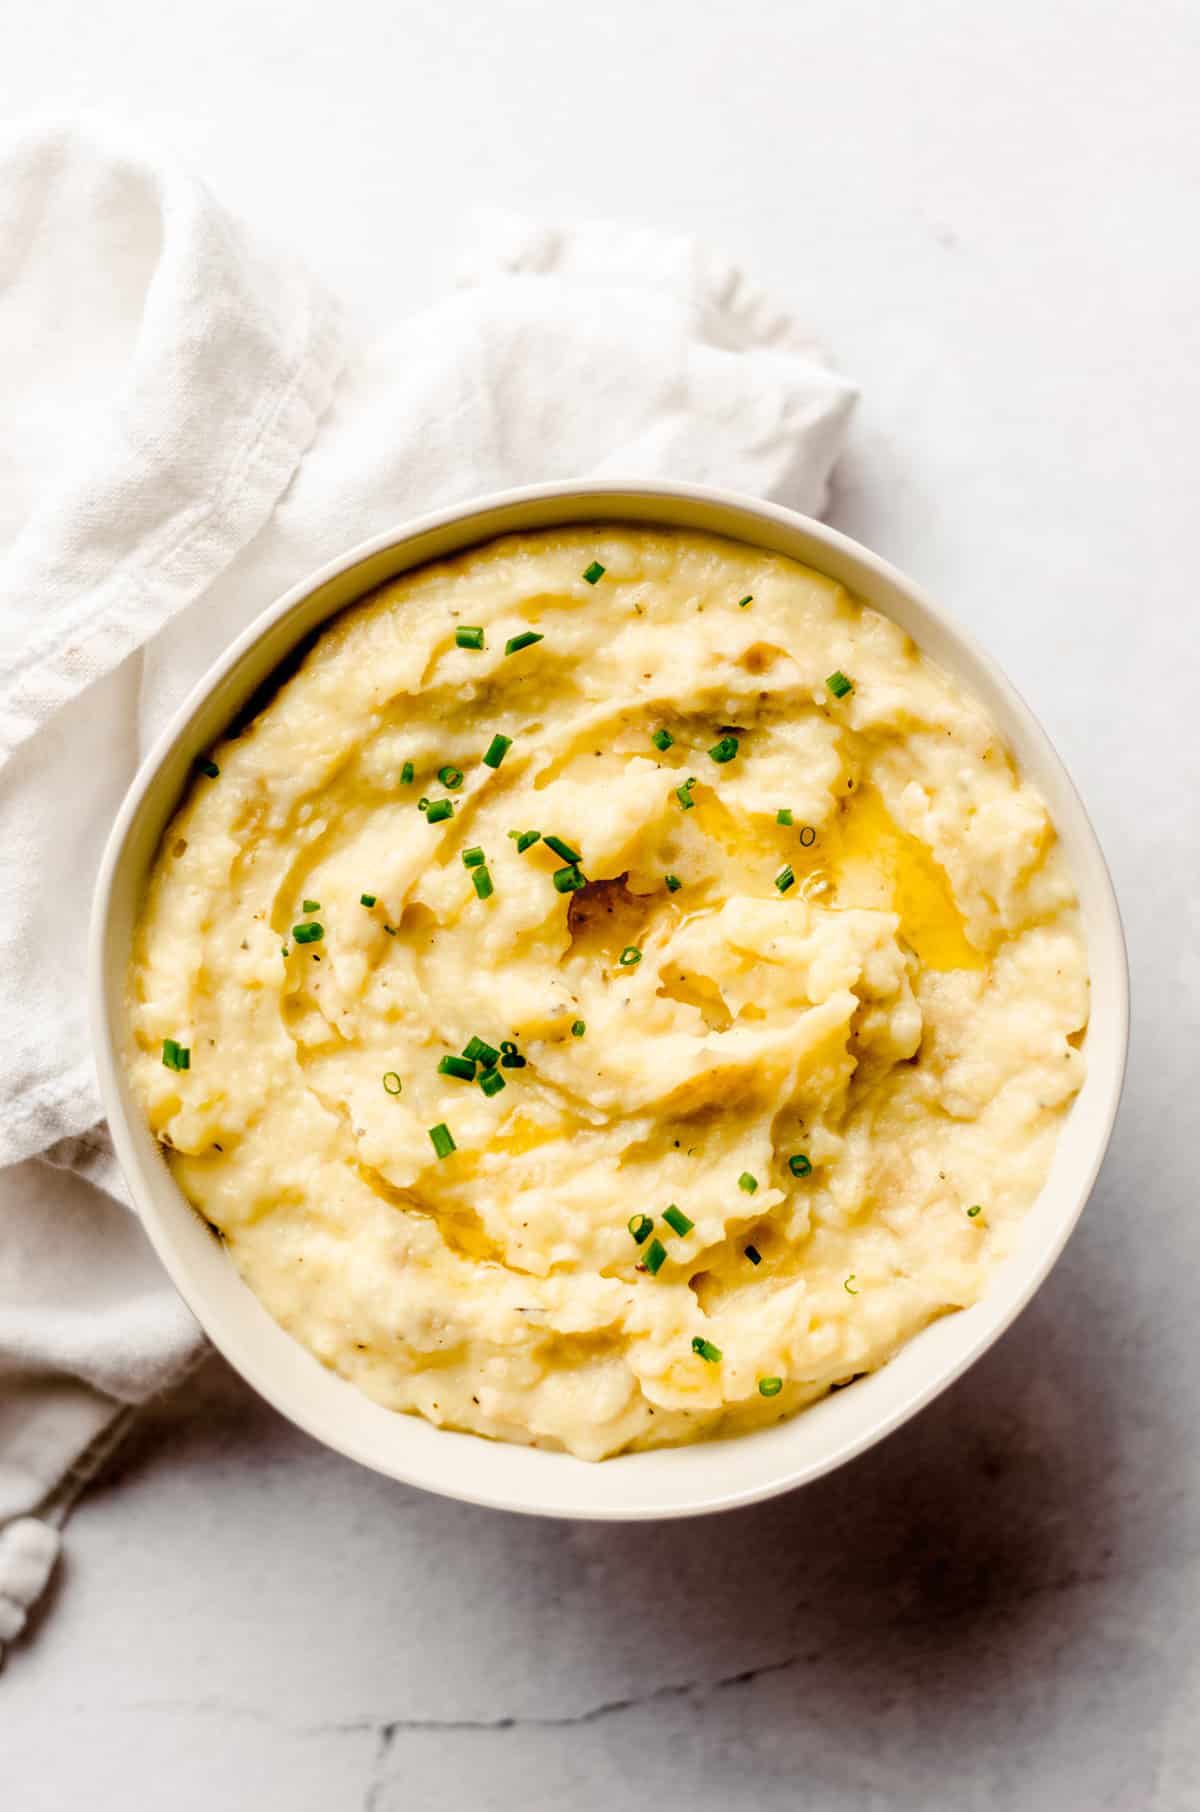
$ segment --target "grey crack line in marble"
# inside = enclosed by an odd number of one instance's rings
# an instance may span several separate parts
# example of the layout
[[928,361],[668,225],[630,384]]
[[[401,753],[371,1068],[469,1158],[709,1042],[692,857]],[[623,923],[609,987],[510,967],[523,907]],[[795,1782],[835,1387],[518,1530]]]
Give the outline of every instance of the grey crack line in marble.
[[555,1716],[510,1714],[488,1719],[385,1719],[372,1726],[378,1731],[378,1744],[371,1781],[367,1785],[361,1812],[377,1812],[387,1764],[398,1739],[406,1732],[429,1731],[500,1731],[530,1727],[565,1728],[593,1724],[630,1710],[670,1699],[685,1699],[696,1693],[712,1692],[749,1685],[761,1678],[789,1670],[807,1659],[804,1655],[794,1655],[776,1662],[766,1663],[727,1676],[666,1684],[641,1694],[601,1702],[582,1711]]

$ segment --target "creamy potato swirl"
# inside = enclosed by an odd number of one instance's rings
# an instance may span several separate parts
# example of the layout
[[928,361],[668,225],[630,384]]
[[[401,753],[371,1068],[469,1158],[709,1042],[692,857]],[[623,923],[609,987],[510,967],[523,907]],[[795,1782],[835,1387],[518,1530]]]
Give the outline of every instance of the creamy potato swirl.
[[136,934],[130,977],[133,1080],[176,1178],[273,1316],[322,1360],[383,1404],[492,1437],[564,1448],[586,1458],[750,1428],[785,1415],[887,1359],[930,1319],[976,1299],[1042,1183],[1064,1113],[1082,1080],[1088,969],[1073,888],[1042,801],[1020,777],[985,715],[892,624],[830,580],[785,558],[703,534],[612,525],[513,536],[391,582],[335,621],[247,729],[214,749],[165,836]]

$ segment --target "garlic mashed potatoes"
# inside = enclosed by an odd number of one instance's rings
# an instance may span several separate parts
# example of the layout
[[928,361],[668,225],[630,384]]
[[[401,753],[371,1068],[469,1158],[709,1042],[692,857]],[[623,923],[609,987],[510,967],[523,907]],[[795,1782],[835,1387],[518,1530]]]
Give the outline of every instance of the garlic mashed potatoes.
[[746,545],[673,529],[586,526],[508,537],[389,583],[335,620],[250,726],[211,751],[164,838],[136,933],[130,977],[134,1083],[180,1188],[221,1235],[246,1282],[285,1330],[381,1404],[495,1438],[561,1448],[589,1459],[766,1424],[881,1364],[932,1318],[976,1300],[1042,1184],[1065,1112],[1082,1082],[1089,981],[1075,893],[1043,802],[1018,773],[985,715],[896,626],[815,571]]

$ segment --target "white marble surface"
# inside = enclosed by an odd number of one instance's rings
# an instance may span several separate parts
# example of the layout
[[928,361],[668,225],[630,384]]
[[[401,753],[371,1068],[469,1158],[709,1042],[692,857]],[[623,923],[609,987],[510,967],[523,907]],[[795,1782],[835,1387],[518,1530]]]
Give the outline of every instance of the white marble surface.
[[865,389],[834,517],[953,601],[999,656],[1055,735],[1091,803],[1127,914],[1136,989],[1133,1067],[1115,1145],[1082,1228],[1041,1297],[976,1371],[884,1447],[801,1495],[714,1521],[634,1530],[539,1524],[436,1502],[353,1469],[282,1424],[215,1361],[155,1416],[76,1515],[59,1588],[0,1685],[0,1803],[16,1812],[170,1805],[174,1812],[533,1808],[992,1812],[1184,1812],[1200,1803],[1200,1511],[1197,1184],[1200,675],[1194,522],[1200,385],[1199,12],[1193,0],[1020,0],[973,10],[957,0],[754,0],[714,10],[670,0],[408,3],[404,0],[214,0],[187,10],[140,0],[40,0],[5,37],[0,111],[90,104],[136,115],[176,144],[245,212],[292,239],[380,324],[443,286],[465,210],[482,199],[555,215],[627,212],[695,225],[796,301]]

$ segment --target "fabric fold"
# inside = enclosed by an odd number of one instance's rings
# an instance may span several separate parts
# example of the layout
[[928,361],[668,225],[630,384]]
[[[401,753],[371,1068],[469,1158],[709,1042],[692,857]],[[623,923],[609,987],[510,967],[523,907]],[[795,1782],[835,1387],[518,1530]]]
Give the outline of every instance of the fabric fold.
[[[20,140],[5,162],[0,194],[0,358],[15,368],[4,375],[5,394],[17,401],[0,433],[4,476],[25,465],[22,486],[8,484],[0,551],[0,760],[195,599],[262,526],[316,433],[342,362],[337,309],[293,259],[260,249],[188,174],[125,138],[65,126]],[[30,416],[47,467],[38,484],[24,434]],[[17,521],[17,490],[25,492],[26,519]]]

